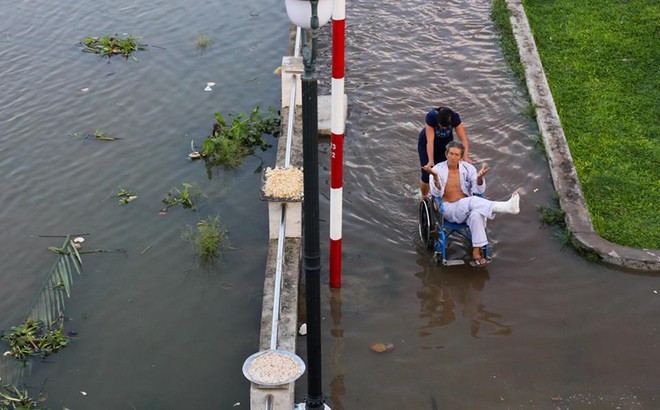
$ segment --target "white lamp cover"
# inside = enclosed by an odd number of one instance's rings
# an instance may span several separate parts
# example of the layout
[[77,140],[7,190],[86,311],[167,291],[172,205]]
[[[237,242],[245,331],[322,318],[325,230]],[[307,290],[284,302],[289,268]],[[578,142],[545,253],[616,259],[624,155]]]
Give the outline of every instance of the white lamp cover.
[[[309,0],[285,0],[286,7],[288,16],[293,23],[301,28],[310,29],[311,27],[311,21],[312,7]],[[325,25],[330,19],[332,15],[333,4],[333,0],[318,0],[317,13],[319,21],[319,27]]]

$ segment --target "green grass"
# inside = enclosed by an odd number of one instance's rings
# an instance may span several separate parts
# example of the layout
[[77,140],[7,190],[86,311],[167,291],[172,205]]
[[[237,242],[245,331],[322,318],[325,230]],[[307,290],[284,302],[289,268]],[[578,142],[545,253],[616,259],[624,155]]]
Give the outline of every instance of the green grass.
[[198,34],[196,41],[196,45],[199,50],[203,51],[213,44],[213,39],[209,37],[202,34]]
[[522,84],[525,84],[525,79],[524,68],[519,56],[516,41],[513,35],[509,17],[508,9],[506,5],[506,0],[494,0],[491,13],[491,17],[496,27],[501,34],[500,39],[500,45],[502,48],[504,56],[507,62],[516,76]]
[[222,249],[228,245],[228,236],[227,231],[223,228],[219,216],[208,218],[197,223],[196,228],[188,227],[183,236],[192,244],[194,252],[201,258],[203,262],[213,262],[217,257],[221,255]]
[[[523,0],[526,11],[582,186],[594,227],[603,238],[625,246],[648,248],[660,248],[660,172],[657,167],[660,162],[660,147],[658,139],[660,132],[660,29],[660,8],[655,0],[592,0],[584,3],[571,0]],[[495,0],[493,15],[497,15],[496,11],[504,0]]]

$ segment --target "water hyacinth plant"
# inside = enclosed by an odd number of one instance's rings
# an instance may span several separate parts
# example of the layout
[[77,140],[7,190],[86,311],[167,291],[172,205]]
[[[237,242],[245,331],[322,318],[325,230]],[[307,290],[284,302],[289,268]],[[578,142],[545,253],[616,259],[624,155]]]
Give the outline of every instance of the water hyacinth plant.
[[230,113],[229,117],[235,117],[230,121],[226,121],[220,113],[215,113],[216,122],[213,126],[212,135],[207,137],[203,144],[201,155],[209,165],[221,165],[227,168],[233,168],[240,165],[244,156],[254,153],[255,146],[264,150],[271,146],[265,140],[264,135],[278,136],[280,120],[276,110],[271,107],[267,116],[262,116],[258,107],[251,112],[249,116],[244,113],[237,115]]
[[143,50],[147,47],[140,43],[137,37],[130,35],[125,38],[121,38],[116,34],[113,36],[107,36],[93,37],[89,36],[80,41],[79,44],[83,47],[82,51],[90,53],[98,54],[102,56],[111,57],[114,55],[121,55],[126,59],[130,58],[135,61],[139,61],[131,54],[137,51]]
[[68,339],[64,336],[61,325],[59,328],[50,328],[40,321],[36,321],[32,319],[27,319],[21,324],[13,327],[8,331],[1,338],[9,343],[9,354],[20,361],[24,361],[31,356],[38,356],[45,357],[54,352],[56,352],[68,344]]

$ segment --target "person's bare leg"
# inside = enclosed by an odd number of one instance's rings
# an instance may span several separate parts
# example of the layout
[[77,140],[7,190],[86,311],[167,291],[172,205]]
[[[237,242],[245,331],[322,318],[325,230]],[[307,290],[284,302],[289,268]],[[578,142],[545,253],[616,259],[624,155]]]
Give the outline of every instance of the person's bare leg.
[[482,256],[480,247],[474,247],[473,250],[473,259],[476,265],[478,266],[482,266],[486,264],[486,259]]
[[421,196],[424,198],[428,197],[430,189],[430,187],[429,183],[424,183],[424,182],[420,180],[419,187],[420,185]]

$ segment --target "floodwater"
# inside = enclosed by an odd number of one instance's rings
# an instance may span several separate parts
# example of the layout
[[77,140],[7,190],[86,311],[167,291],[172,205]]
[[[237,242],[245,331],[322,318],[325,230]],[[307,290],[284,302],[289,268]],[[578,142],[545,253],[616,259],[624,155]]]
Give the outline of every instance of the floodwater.
[[[86,249],[125,249],[125,253],[99,253],[83,255],[83,275],[75,280],[66,310],[66,330],[77,332],[77,340],[60,352],[32,365],[32,374],[25,381],[33,393],[44,390],[50,409],[164,409],[249,407],[249,384],[240,372],[244,360],[258,349],[263,279],[267,250],[267,205],[259,199],[259,165],[274,165],[276,148],[246,158],[242,166],[234,170],[213,169],[209,174],[203,163],[188,160],[192,139],[198,147],[211,132],[215,112],[227,115],[280,106],[280,78],[273,73],[288,50],[288,18],[282,1],[148,1],[140,0],[55,2],[30,0],[0,3],[0,168],[2,271],[0,275],[0,330],[21,323],[56,257],[47,246],[61,246],[64,239],[32,236],[86,233]],[[218,215],[229,233],[231,247],[214,267],[201,268],[182,232],[200,220]],[[77,43],[85,37],[113,34],[141,36],[148,49],[135,54],[139,62],[114,57],[109,60],[83,52]],[[199,199],[197,211],[174,206],[166,215],[158,215],[168,191],[185,183],[197,184],[206,197]],[[122,188],[136,192],[139,199],[121,207],[115,195]],[[75,137],[75,133],[92,134],[98,129],[121,140],[105,141]],[[203,54],[195,45],[200,34],[214,40]],[[204,92],[207,82],[216,82],[212,92]]]
[[[280,104],[279,78],[272,74],[288,48],[288,22],[282,1],[250,2],[133,1],[57,3],[34,0],[0,4],[0,86],[0,166],[2,269],[0,276],[0,330],[21,322],[55,258],[46,248],[60,245],[62,239],[33,236],[88,232],[86,247],[127,251],[84,255],[84,274],[76,279],[67,309],[67,329],[76,331],[79,339],[62,351],[34,364],[25,379],[32,392],[45,391],[51,409],[248,409],[249,385],[240,372],[243,361],[257,349],[267,240],[267,209],[259,197],[259,166],[274,164],[274,149],[249,157],[238,170],[206,170],[203,164],[187,160],[192,138],[199,144],[210,131],[216,113],[243,112]],[[476,0],[443,2],[379,2],[347,1],[346,93],[350,99],[344,153],[343,287],[336,291],[322,286],[323,390],[332,409],[650,409],[659,407],[660,278],[589,262],[565,246],[552,230],[539,226],[537,206],[551,203],[553,190],[546,161],[534,148],[537,126],[523,114],[527,99],[503,60],[489,15],[491,3]],[[495,260],[485,268],[437,267],[417,239],[417,135],[427,109],[442,103],[459,111],[467,129],[474,161],[490,163],[488,197],[505,200],[515,188],[522,191],[522,211],[489,222]],[[200,268],[180,231],[214,214],[223,219],[233,245],[215,268]],[[82,52],[76,43],[85,36],[116,33],[140,35],[150,49],[136,54],[140,61],[106,60]],[[159,216],[163,196],[184,183],[197,183],[205,194],[196,211],[178,208]],[[329,146],[321,143],[321,234],[324,264],[322,283],[327,283]],[[329,30],[322,29],[319,68],[322,91],[329,92]],[[123,139],[111,142],[82,140],[71,134],[93,133],[96,128]],[[120,187],[137,191],[138,200],[121,207],[113,195]],[[199,33],[215,40],[203,54],[194,44]],[[373,343],[392,343],[395,350],[380,355],[369,350]],[[296,387],[296,401],[302,401],[306,390],[305,375]],[[299,355],[305,358],[305,338],[299,338]],[[209,81],[217,83],[211,92],[202,91]]]
[[[527,107],[526,95],[505,64],[489,15],[491,2],[468,0],[432,2],[347,1],[346,92],[350,103],[344,146],[344,197],[342,289],[333,291],[323,287],[323,388],[332,409],[660,409],[660,332],[660,278],[589,262],[579,256],[539,222],[538,205],[551,205],[553,188],[547,163],[534,146],[538,131],[535,121],[520,113]],[[471,144],[471,156],[476,164],[489,163],[487,196],[502,201],[518,188],[522,194],[520,215],[503,215],[488,223],[495,259],[485,268],[436,266],[417,238],[417,167],[416,140],[427,110],[443,103],[461,113]],[[394,344],[394,351],[379,354],[368,350],[373,343]],[[307,388],[303,379],[296,388],[301,400]],[[329,215],[328,200],[324,198],[320,215]],[[328,155],[322,155],[325,170],[329,169]]]

